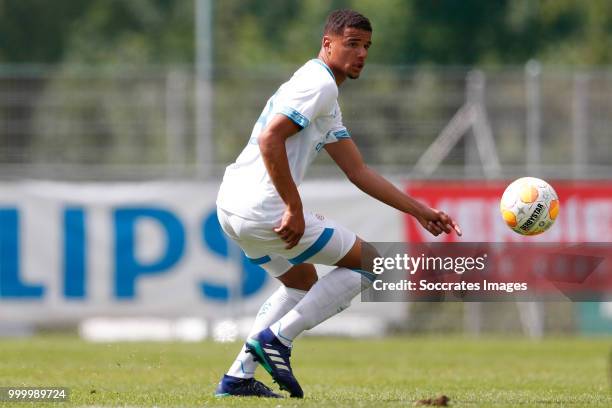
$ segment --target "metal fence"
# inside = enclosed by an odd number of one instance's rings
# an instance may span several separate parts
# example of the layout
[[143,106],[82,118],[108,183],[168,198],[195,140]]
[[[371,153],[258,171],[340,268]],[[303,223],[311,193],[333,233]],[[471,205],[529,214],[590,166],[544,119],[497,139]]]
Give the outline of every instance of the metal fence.
[[[527,66],[480,71],[477,93],[472,89],[474,72],[461,68],[412,68],[369,66],[361,79],[342,84],[340,97],[344,121],[369,164],[389,174],[426,177],[506,177],[523,174],[559,178],[595,178],[612,176],[612,70],[574,71],[543,67],[531,61]],[[71,67],[0,66],[0,178],[117,179],[218,176],[244,146],[266,100],[296,67],[263,67],[259,70],[217,69],[212,79],[211,122],[197,124],[197,93],[200,88],[192,67],[87,68]],[[430,149],[439,164],[424,172],[416,165],[422,155],[445,130],[453,135]],[[479,128],[490,130],[491,144],[499,165],[492,173],[482,166],[493,156],[479,142]],[[457,114],[468,101],[481,109],[483,121]],[[339,174],[330,169],[330,158],[318,158],[313,170],[316,175]],[[212,163],[198,163],[198,151],[203,145],[212,150]]]

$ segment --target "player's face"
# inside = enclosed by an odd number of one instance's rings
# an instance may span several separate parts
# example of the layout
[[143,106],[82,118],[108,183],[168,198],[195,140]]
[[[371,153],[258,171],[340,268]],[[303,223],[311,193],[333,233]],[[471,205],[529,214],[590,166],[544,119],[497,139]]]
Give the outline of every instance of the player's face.
[[328,65],[334,70],[352,79],[358,78],[365,64],[371,42],[372,32],[354,28],[346,28],[341,36],[330,36],[328,46]]

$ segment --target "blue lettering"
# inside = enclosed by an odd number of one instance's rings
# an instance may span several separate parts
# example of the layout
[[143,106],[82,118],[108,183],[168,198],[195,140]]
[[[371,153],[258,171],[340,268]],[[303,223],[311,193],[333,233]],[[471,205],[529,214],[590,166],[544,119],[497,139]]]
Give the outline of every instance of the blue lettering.
[[64,295],[68,298],[85,298],[86,261],[86,251],[85,211],[81,208],[67,208],[64,212]]
[[[154,208],[133,208],[116,210],[114,215],[115,231],[115,297],[120,298],[134,298],[136,279],[141,275],[147,275],[158,274],[172,267],[181,257],[184,251],[185,243],[185,234],[184,227],[178,218],[168,211]],[[156,262],[145,264],[140,263],[135,256],[136,243],[135,238],[135,226],[138,219],[149,218],[155,220],[166,230],[166,249]]]
[[10,208],[8,209],[0,209],[0,297],[7,298],[42,298],[44,291],[44,287],[40,285],[29,285],[21,281],[19,276],[20,272],[19,258],[20,254],[19,243],[19,214],[17,209]]

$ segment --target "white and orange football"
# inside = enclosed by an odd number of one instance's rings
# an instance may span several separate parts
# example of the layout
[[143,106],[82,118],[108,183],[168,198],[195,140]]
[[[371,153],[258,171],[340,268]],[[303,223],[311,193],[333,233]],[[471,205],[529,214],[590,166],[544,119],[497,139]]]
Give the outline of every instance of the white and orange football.
[[500,204],[500,211],[505,222],[511,229],[520,234],[525,235],[535,235],[543,233],[551,227],[557,217],[559,210],[559,199],[553,187],[545,181],[534,177],[524,177],[516,180],[508,185],[502,196]]

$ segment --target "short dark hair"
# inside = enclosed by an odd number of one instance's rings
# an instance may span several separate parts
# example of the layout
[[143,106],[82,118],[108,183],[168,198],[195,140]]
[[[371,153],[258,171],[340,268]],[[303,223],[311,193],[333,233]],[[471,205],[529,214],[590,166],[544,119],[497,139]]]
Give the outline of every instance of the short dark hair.
[[324,34],[332,34],[339,35],[343,34],[345,28],[355,28],[370,32],[372,32],[372,28],[369,19],[363,15],[353,10],[347,9],[339,9],[332,12],[328,15],[324,29]]

